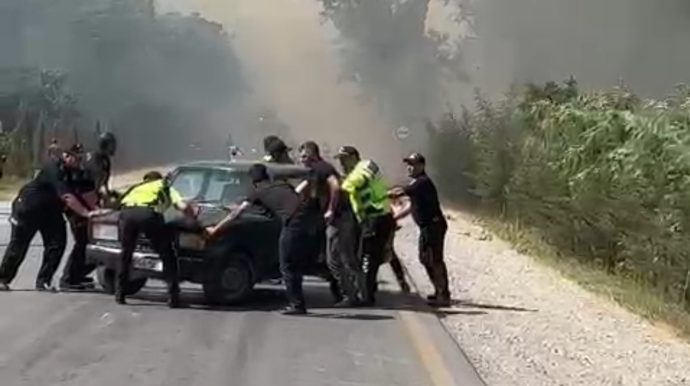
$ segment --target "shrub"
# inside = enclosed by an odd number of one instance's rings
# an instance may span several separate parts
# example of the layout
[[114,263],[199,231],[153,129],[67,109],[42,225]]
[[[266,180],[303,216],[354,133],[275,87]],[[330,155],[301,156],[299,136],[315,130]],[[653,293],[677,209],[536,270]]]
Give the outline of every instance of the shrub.
[[431,130],[436,173],[442,176],[441,188],[449,197],[536,228],[546,240],[561,250],[598,265],[612,274],[624,275],[644,285],[660,290],[666,297],[685,304],[689,299],[690,257],[687,250],[690,239],[690,95],[684,87],[665,100],[641,100],[623,86],[606,91],[581,93],[572,79],[564,84],[529,85],[514,90],[499,102],[492,103],[477,95],[476,108],[459,119],[451,115],[442,118]]

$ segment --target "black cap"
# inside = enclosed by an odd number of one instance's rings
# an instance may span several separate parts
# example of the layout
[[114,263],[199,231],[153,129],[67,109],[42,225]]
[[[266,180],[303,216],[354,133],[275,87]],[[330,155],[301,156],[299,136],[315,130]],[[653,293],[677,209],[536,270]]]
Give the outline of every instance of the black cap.
[[270,179],[268,172],[268,170],[266,166],[262,164],[255,164],[250,167],[249,172],[252,182],[255,183],[266,181]]
[[420,164],[424,165],[426,162],[425,157],[419,153],[416,152],[409,155],[403,159],[403,163],[404,162],[408,164]]
[[65,152],[67,154],[76,156],[85,154],[84,153],[84,148],[82,144],[78,143],[76,143],[69,147]]
[[344,157],[359,157],[360,155],[359,151],[354,147],[352,146],[343,146],[338,149],[337,155],[336,153],[335,158]]

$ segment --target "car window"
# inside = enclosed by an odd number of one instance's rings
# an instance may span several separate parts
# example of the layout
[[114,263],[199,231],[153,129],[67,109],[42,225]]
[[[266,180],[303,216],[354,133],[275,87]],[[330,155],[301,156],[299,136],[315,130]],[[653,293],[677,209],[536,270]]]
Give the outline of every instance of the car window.
[[194,199],[201,195],[206,174],[206,171],[202,170],[183,170],[177,173],[171,182],[171,186],[180,193],[183,199],[187,200]]
[[245,173],[234,172],[221,170],[215,170],[210,173],[208,185],[203,195],[200,199],[207,202],[218,202],[224,205],[232,204],[237,202],[246,194],[249,183],[249,176]]

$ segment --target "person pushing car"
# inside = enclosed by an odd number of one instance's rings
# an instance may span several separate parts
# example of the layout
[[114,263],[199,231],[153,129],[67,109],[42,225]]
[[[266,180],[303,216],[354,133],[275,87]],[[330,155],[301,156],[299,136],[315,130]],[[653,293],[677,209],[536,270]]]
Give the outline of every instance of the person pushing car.
[[168,299],[168,307],[173,308],[181,307],[179,292],[178,264],[171,233],[165,222],[163,213],[171,206],[189,215],[191,207],[186,204],[176,190],[172,188],[160,172],[154,171],[145,174],[143,182],[132,187],[122,195],[120,202],[122,208],[120,214],[120,241],[122,247],[117,275],[116,292],[115,296],[118,304],[126,304],[126,296],[124,288],[129,281],[130,266],[139,235],[143,233],[151,240],[153,249],[161,257],[163,264],[163,274],[167,285]]
[[21,188],[12,204],[10,221],[12,226],[10,240],[0,266],[0,291],[10,291],[10,284],[16,276],[19,268],[25,258],[31,241],[36,233],[40,233],[44,244],[43,260],[35,282],[36,289],[40,291],[54,291],[52,284],[53,277],[60,264],[67,243],[66,228],[62,210],[66,207],[77,216],[85,219],[94,215],[98,211],[90,211],[79,199],[73,174],[80,168],[81,147],[75,145],[63,152],[59,158],[49,162],[39,170],[35,177]]
[[285,284],[289,303],[283,313],[290,315],[299,315],[307,313],[303,291],[303,273],[301,257],[305,250],[314,250],[319,240],[314,240],[312,229],[313,225],[308,201],[303,200],[300,196],[288,182],[282,179],[271,179],[266,166],[262,164],[253,164],[249,170],[253,187],[244,201],[235,209],[216,225],[206,229],[210,239],[239,216],[253,204],[261,206],[274,216],[281,220],[282,226],[279,241],[279,261],[281,273]]
[[399,198],[405,196],[409,198],[410,204],[396,213],[394,218],[397,220],[411,214],[420,231],[419,236],[419,258],[427,273],[435,289],[435,293],[428,296],[429,305],[439,307],[448,307],[451,302],[447,269],[444,260],[444,241],[448,226],[445,218],[442,212],[437,190],[435,185],[425,171],[426,160],[420,153],[413,153],[403,160],[407,165],[408,174],[413,179],[407,186],[395,188],[388,192],[391,198]]

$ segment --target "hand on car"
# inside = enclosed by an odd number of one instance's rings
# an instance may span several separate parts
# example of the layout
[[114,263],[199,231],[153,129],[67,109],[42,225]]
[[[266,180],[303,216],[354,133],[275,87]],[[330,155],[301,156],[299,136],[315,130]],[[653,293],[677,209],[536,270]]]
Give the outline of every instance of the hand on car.
[[105,215],[110,213],[113,211],[110,209],[94,209],[96,210],[89,211],[87,215],[87,218],[91,218]]
[[332,221],[334,216],[334,212],[331,210],[329,210],[325,212],[324,217],[325,222],[328,224]]
[[210,226],[205,228],[206,236],[210,238],[214,236],[214,235],[217,231],[216,227],[214,226]]

